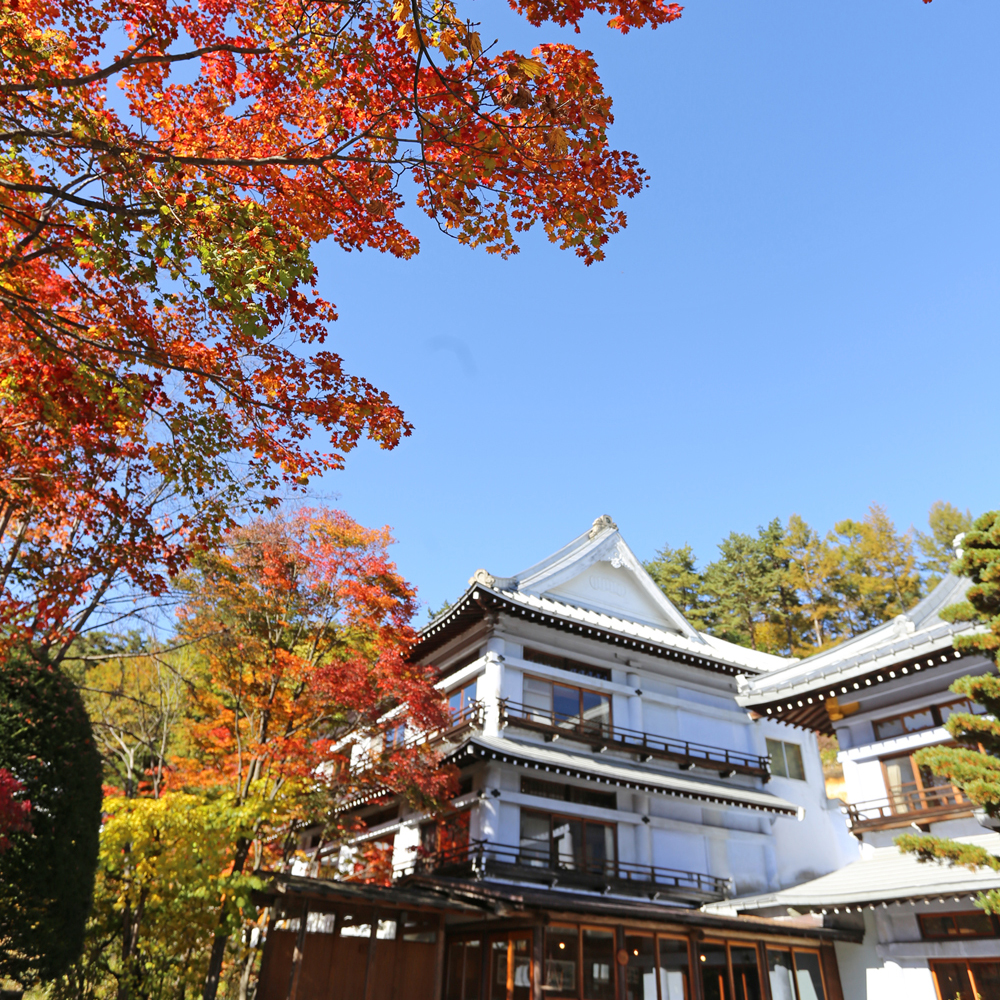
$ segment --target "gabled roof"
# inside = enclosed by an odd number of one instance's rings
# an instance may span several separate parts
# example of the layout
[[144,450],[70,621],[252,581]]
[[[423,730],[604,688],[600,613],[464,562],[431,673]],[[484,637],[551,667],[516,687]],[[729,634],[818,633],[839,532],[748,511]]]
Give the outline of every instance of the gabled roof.
[[830,649],[801,660],[789,662],[766,673],[739,677],[738,703],[798,724],[819,727],[817,721],[825,712],[821,703],[828,697],[848,697],[865,687],[895,679],[898,670],[904,674],[940,665],[960,656],[952,647],[955,635],[976,631],[978,627],[965,623],[950,624],[941,619],[940,612],[945,606],[962,601],[971,581],[949,574],[932,592],[906,613]]
[[482,569],[473,574],[469,588],[458,602],[422,629],[414,654],[422,657],[469,627],[478,611],[505,611],[523,619],[613,644],[621,649],[631,649],[730,674],[772,670],[789,662],[784,658],[757,651],[697,632],[660,590],[623,539],[613,521],[606,515],[595,520],[592,528],[540,562],[513,577],[496,577]]
[[[1000,887],[1000,873],[987,869],[970,870],[943,862],[921,862],[915,855],[902,853],[896,846],[874,848],[865,856],[832,873],[782,891],[732,899],[706,905],[703,909],[718,913],[742,913],[789,906],[799,912],[857,905],[869,906],[879,903],[924,899],[964,897]],[[995,854],[1000,852],[1000,834],[984,834],[955,838],[959,842],[980,846]]]
[[689,777],[686,773],[659,770],[647,763],[640,767],[623,761],[526,742],[507,737],[502,738],[476,735],[449,753],[448,759],[460,766],[475,759],[490,759],[555,775],[582,778],[616,787],[630,788],[656,794],[780,815],[797,816],[800,809],[796,804],[765,791],[710,779]]

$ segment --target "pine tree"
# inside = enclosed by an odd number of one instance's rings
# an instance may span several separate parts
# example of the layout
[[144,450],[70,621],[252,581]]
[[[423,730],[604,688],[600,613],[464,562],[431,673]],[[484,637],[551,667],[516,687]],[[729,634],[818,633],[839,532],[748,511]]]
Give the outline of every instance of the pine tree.
[[657,552],[654,559],[643,564],[645,569],[671,602],[696,629],[704,630],[707,624],[701,576],[696,569],[696,558],[690,545],[686,543],[676,549],[667,544]]
[[947,573],[954,558],[954,540],[958,535],[969,531],[973,522],[972,515],[968,509],[963,512],[950,503],[939,500],[932,504],[928,516],[929,533],[915,531],[917,546],[923,557],[920,563],[920,570],[928,575],[926,581],[928,588],[933,588]]
[[[920,751],[915,755],[918,764],[951,781],[977,806],[984,809],[989,817],[1000,821],[1000,723],[1000,679],[994,673],[977,677],[967,676],[952,683],[951,690],[972,699],[986,708],[988,715],[953,713],[945,725],[958,746],[933,746]],[[966,601],[946,609],[941,616],[953,621],[968,621],[985,627],[955,638],[954,645],[961,653],[985,656],[995,665],[1000,642],[1000,511],[992,511],[978,518],[965,536],[955,570],[974,581],[966,594]],[[895,840],[900,849],[917,855],[921,861],[946,861],[969,868],[984,867],[1000,872],[1000,857],[980,847],[932,836],[905,835]],[[977,904],[987,912],[1000,913],[1000,890],[993,890],[979,895]]]

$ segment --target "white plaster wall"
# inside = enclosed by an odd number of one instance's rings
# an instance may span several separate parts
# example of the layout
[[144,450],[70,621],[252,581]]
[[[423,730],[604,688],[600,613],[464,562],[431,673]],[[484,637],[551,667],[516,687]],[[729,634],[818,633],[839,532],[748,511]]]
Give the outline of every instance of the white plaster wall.
[[770,887],[767,860],[764,844],[758,839],[741,838],[737,835],[729,838],[727,843],[730,867],[734,878],[736,895],[744,895],[765,891]]
[[708,856],[705,837],[696,833],[654,828],[652,832],[653,865],[695,872],[708,872]]

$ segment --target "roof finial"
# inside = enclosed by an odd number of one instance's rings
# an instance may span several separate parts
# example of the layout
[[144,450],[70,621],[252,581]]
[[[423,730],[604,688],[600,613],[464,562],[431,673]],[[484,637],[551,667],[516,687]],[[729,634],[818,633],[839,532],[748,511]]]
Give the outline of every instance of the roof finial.
[[472,577],[468,581],[470,585],[477,583],[487,587],[493,587],[495,583],[495,578],[487,572],[485,568],[481,568],[476,570]]
[[595,538],[600,533],[606,529],[617,530],[617,525],[612,519],[610,515],[604,514],[595,519],[587,536],[591,539]]
[[952,546],[956,559],[962,559],[964,552],[962,545],[966,532],[959,532],[952,541]]

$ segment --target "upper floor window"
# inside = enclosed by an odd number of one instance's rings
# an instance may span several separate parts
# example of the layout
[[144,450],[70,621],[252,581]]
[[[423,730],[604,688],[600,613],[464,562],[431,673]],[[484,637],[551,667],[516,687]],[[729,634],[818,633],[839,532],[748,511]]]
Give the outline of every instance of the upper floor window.
[[562,656],[545,652],[528,647],[524,647],[522,656],[524,660],[537,663],[590,677],[611,681],[611,670],[606,668],[598,667]]
[[607,792],[524,776],[521,779],[520,791],[524,794],[532,795],[569,802],[617,810],[617,793]]
[[579,728],[605,730],[611,727],[611,704],[608,696],[581,688],[555,683],[525,675],[523,682],[523,693],[522,698],[525,709],[530,711],[534,721],[545,722],[557,727],[569,729]]
[[880,741],[907,734],[941,726],[953,713],[962,712],[981,714],[985,712],[985,708],[967,699],[958,699],[942,705],[935,705],[872,722],[876,741]]
[[922,938],[930,940],[937,940],[959,938],[991,938],[1000,937],[1000,924],[997,917],[977,910],[959,913],[943,914],[919,914],[917,918]]
[[399,749],[404,745],[406,737],[406,726],[405,722],[400,722],[396,724],[389,723],[385,731],[385,737],[384,741],[385,749]]
[[454,690],[448,694],[448,703],[453,719],[458,719],[467,708],[475,701],[477,681],[473,680],[465,686]]
[[537,867],[559,867],[575,870],[613,873],[616,855],[616,829],[614,824],[522,808],[520,812],[520,863]]
[[800,780],[805,780],[805,775],[800,744],[787,742],[766,738],[767,751],[771,761],[771,771],[772,775]]

